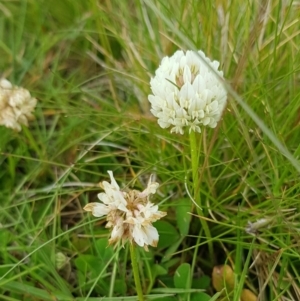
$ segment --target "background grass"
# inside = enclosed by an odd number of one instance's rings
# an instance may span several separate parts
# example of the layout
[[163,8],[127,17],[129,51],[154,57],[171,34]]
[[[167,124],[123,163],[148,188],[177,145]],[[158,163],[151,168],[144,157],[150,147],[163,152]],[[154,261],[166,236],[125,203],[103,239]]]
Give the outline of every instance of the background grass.
[[[148,0],[108,1],[8,0],[0,2],[0,59],[3,77],[28,89],[38,100],[34,121],[19,133],[0,127],[0,169],[0,200],[0,296],[1,300],[98,300],[102,297],[114,297],[119,300],[136,295],[127,247],[116,252],[107,245],[108,232],[104,227],[104,222],[83,212],[82,208],[86,203],[97,200],[98,182],[108,179],[107,170],[113,170],[119,184],[142,189],[151,173],[156,174],[161,189],[153,201],[160,203],[161,210],[168,211],[167,218],[154,224],[160,231],[160,244],[147,253],[140,251],[140,269],[144,293],[168,300],[199,300],[199,290],[204,289],[207,295],[200,300],[208,300],[215,293],[210,280],[213,267],[227,263],[233,268],[236,281],[233,293],[229,288],[225,300],[239,300],[242,288],[249,288],[263,300],[300,300],[299,209],[299,96],[300,43],[299,6],[298,1],[208,1],[178,0],[170,1]],[[177,49],[202,49],[210,58],[220,61],[232,93],[222,120],[217,128],[205,130],[202,136],[201,193],[213,240],[214,258],[209,258],[207,246],[198,218],[189,214],[193,209],[186,190],[192,187],[186,180],[190,167],[188,135],[174,135],[160,128],[149,112],[147,96],[150,92],[149,81],[164,56],[173,54]],[[253,237],[244,231],[248,221],[254,222],[262,217],[271,221]],[[286,152],[278,144],[290,151],[292,158],[286,158]],[[258,123],[253,120],[253,111],[258,117]],[[264,129],[265,124],[271,131],[271,135]],[[186,275],[183,280],[177,275]]]

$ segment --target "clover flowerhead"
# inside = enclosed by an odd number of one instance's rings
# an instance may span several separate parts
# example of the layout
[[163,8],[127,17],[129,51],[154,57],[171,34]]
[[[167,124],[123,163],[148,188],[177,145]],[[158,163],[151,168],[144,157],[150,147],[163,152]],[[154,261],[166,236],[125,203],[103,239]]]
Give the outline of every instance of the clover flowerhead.
[[13,129],[17,131],[21,131],[21,124],[28,126],[28,120],[33,118],[32,112],[36,106],[37,100],[30,95],[29,91],[21,87],[13,86],[8,80],[4,79],[0,79],[0,124]]
[[122,191],[114,178],[112,171],[108,171],[111,180],[111,184],[105,181],[101,182],[101,186],[105,191],[97,195],[101,203],[96,202],[87,204],[83,209],[91,212],[94,216],[99,217],[106,216],[106,227],[112,229],[109,241],[109,244],[116,244],[121,241],[123,245],[128,241],[131,243],[135,243],[148,251],[148,244],[154,247],[157,246],[159,235],[157,229],[151,224],[167,214],[164,212],[158,211],[158,206],[150,202],[150,195],[155,193],[159,185],[158,183],[152,181],[152,177],[150,177],[148,184],[144,191],[141,192],[136,190]]
[[[163,128],[167,128],[171,127],[171,132],[183,134],[186,127],[190,131],[201,132],[201,126],[215,127],[220,119],[226,103],[227,93],[222,83],[223,72],[218,70],[219,62],[209,60],[202,51],[195,52],[191,51],[182,52],[181,50],[176,52],[170,57],[164,57],[158,69],[156,70],[155,75],[150,82],[152,94],[147,97],[151,104],[151,111],[154,116],[158,118],[158,124]],[[210,69],[207,64],[211,67]]]

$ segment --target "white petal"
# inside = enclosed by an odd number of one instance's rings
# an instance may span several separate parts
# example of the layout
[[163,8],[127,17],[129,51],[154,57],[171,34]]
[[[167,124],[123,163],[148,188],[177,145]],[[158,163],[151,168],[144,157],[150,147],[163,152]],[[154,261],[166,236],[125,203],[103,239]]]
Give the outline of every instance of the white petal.
[[151,225],[149,225],[145,227],[138,225],[134,225],[132,235],[134,240],[139,246],[143,247],[149,245],[156,246],[159,236],[156,228]]
[[201,74],[198,74],[194,80],[193,84],[192,84],[195,91],[195,92],[200,93],[204,90],[206,86],[205,83],[204,79]]
[[92,214],[96,217],[100,217],[106,215],[107,215],[110,210],[109,207],[103,204],[99,203],[88,203],[83,209],[86,211],[92,212]]
[[147,197],[147,196],[151,194],[155,194],[157,189],[159,186],[159,184],[155,182],[152,182],[151,176],[150,178],[147,186],[147,187],[144,191],[138,194],[138,197],[141,198]]
[[172,128],[170,132],[173,133],[173,132],[183,135],[184,133],[184,131],[182,126],[176,126]]
[[163,120],[159,119],[158,121],[158,125],[159,124],[161,128],[167,128],[172,124]]
[[190,100],[195,96],[195,92],[193,87],[191,83],[187,82],[182,87],[179,93],[180,104],[182,108],[188,108]]
[[153,226],[151,225],[147,225],[149,226],[144,227],[144,229],[147,239],[147,244],[149,245],[156,246],[156,245],[158,241],[159,237],[157,229]]
[[0,82],[0,87],[4,89],[12,89],[13,87],[11,83],[10,81],[9,83],[9,81],[5,79],[1,79]]
[[191,71],[189,67],[190,66],[185,65],[184,68],[183,75],[183,79],[184,83],[191,83],[191,80],[192,76]]
[[132,235],[134,240],[139,246],[143,247],[145,244],[148,245],[148,238],[143,228],[140,224],[137,224],[133,226],[133,228]]
[[110,199],[107,194],[103,192],[102,193],[98,193],[97,197],[98,197],[100,201],[101,201],[105,204],[107,205],[111,203],[112,203],[111,197]]
[[124,228],[123,219],[121,218],[119,218],[115,224],[111,233],[111,237],[109,241],[109,243],[115,243],[117,241],[122,240],[122,237],[124,233]]
[[204,125],[208,125],[210,122],[211,121],[209,117],[206,117],[202,119],[203,126]]
[[112,171],[108,171],[109,177],[110,175],[111,183],[112,187],[113,187],[117,190],[121,189],[119,187],[119,186],[113,176],[113,172]]

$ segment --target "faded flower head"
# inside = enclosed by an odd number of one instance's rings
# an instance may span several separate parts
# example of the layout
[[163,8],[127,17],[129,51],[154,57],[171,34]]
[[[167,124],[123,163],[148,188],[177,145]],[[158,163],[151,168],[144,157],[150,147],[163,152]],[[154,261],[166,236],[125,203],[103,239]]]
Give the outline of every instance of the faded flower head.
[[83,210],[91,211],[94,216],[99,217],[106,215],[107,224],[106,225],[107,228],[112,228],[109,244],[115,244],[121,240],[123,244],[127,241],[134,242],[148,251],[148,245],[157,246],[159,236],[156,228],[151,224],[167,214],[164,212],[158,211],[158,206],[153,204],[149,200],[150,195],[155,193],[159,185],[158,183],[152,181],[151,176],[145,190],[141,192],[136,190],[122,191],[113,176],[112,171],[108,171],[111,181],[111,183],[104,181],[100,184],[105,191],[97,195],[101,203],[90,203],[85,206]]
[[31,97],[30,93],[26,89],[12,85],[8,80],[4,79],[0,79],[0,124],[13,129],[17,131],[21,131],[21,124],[28,126],[28,120],[33,117],[32,112],[36,106],[37,100]]
[[[211,62],[202,51],[195,52],[193,51],[177,51],[173,56],[164,58],[156,72],[154,78],[151,79],[150,84],[153,95],[149,95],[148,98],[151,104],[151,111],[154,116],[158,118],[158,124],[163,128],[168,128],[171,126],[171,132],[183,134],[185,126],[189,128],[189,132],[194,131],[201,132],[200,126],[207,126],[214,128],[221,117],[224,108],[226,104],[227,92],[218,78],[215,73],[223,78],[223,72],[218,70],[219,62],[215,61]],[[204,59],[215,72],[212,71],[203,61]]]

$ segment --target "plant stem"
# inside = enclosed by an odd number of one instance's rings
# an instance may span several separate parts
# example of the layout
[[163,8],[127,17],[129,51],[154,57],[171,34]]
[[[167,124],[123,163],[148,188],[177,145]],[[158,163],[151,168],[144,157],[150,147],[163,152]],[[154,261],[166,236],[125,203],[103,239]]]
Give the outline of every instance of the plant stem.
[[196,133],[192,130],[189,136],[190,140],[191,162],[192,166],[193,188],[193,194],[194,200],[197,206],[196,207],[197,212],[200,218],[200,222],[203,229],[208,242],[209,253],[212,260],[213,260],[214,256],[213,255],[213,248],[211,235],[210,230],[207,223],[205,219],[203,219],[204,215],[202,208],[200,191],[199,174],[198,170],[199,164],[200,150],[197,146]]
[[130,250],[132,265],[136,289],[138,296],[138,300],[140,301],[144,301],[144,297],[143,294],[141,284],[138,267],[136,252],[136,249],[134,243],[131,243],[130,246]]
[[113,266],[112,274],[110,284],[109,293],[109,297],[112,298],[113,296],[114,289],[116,276],[117,271],[117,267],[119,258],[119,252],[117,252],[116,255],[116,257],[114,261]]

